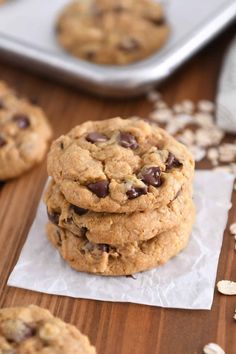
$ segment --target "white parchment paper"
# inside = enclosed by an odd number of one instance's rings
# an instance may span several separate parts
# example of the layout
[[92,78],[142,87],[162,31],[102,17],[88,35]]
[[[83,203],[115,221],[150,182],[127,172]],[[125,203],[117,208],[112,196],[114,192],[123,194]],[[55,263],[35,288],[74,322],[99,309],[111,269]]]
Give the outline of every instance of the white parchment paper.
[[53,294],[64,295],[73,297],[122,302],[129,302],[173,308],[198,309],[210,309],[212,304],[218,261],[222,243],[223,233],[226,225],[228,212],[231,205],[230,201],[234,176],[223,172],[197,171],[194,184],[194,197],[197,210],[197,218],[188,247],[176,257],[163,266],[153,270],[141,273],[135,275],[135,279],[128,277],[106,277],[80,273],[73,270],[67,265],[46,238],[44,230],[47,219],[44,205],[41,200],[36,217],[20,256],[18,262],[8,280],[8,285]]

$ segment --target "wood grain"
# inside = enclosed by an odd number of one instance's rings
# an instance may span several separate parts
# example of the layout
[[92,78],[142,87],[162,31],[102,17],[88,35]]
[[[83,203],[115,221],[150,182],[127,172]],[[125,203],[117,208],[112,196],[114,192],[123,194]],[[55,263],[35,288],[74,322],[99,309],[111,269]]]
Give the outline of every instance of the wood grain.
[[[16,305],[36,304],[48,308],[56,315],[78,326],[84,333],[88,335],[100,354],[193,354],[202,353],[203,346],[209,342],[215,342],[221,345],[227,354],[236,354],[236,322],[232,319],[236,303],[235,298],[222,296],[215,292],[213,307],[211,311],[193,311],[166,309],[132,304],[103,302],[48,295],[9,287],[5,284],[17,260],[36,212],[37,205],[46,179],[45,163],[38,166],[20,178],[0,186],[0,307]],[[151,109],[150,103],[143,97],[126,100],[122,100],[98,98],[93,96],[28,73],[2,62],[0,66],[0,77],[5,80],[22,94],[37,99],[45,110],[54,128],[55,137],[67,131],[75,125],[89,119],[96,120],[119,115],[124,117],[135,114],[145,117]],[[162,85],[161,90],[166,101],[171,104],[185,98],[189,98],[196,101],[202,98],[214,99],[217,85],[217,80],[225,48],[236,31],[234,25]],[[221,279],[225,278],[236,280],[236,256],[234,252],[234,241],[226,230],[221,254],[217,278]],[[229,222],[236,221],[236,208],[234,205],[229,214]],[[202,163],[198,167],[208,167],[206,163]],[[236,199],[234,195],[233,201],[235,206]]]

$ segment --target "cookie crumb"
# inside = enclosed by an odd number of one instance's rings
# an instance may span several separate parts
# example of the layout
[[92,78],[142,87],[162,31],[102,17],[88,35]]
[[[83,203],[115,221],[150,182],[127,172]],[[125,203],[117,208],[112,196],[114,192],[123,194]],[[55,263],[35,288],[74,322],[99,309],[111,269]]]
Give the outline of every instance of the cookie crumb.
[[184,99],[186,100],[183,100],[182,104],[182,108],[184,113],[188,113],[191,114],[194,110],[194,103],[190,100]]
[[218,165],[219,153],[218,149],[214,147],[215,148],[210,148],[207,153],[207,157],[211,162],[213,166],[214,166]]
[[155,102],[160,100],[161,98],[161,94],[159,92],[152,90],[151,92],[150,90],[147,94],[147,99],[151,102]]
[[231,169],[230,166],[226,165],[222,166],[219,166],[214,168],[213,170],[216,171],[222,172],[231,173]]
[[168,108],[168,105],[162,100],[158,100],[160,101],[156,101],[154,104],[154,107],[157,109],[163,109]]
[[150,116],[150,118],[160,123],[166,123],[171,120],[172,116],[172,112],[171,110],[167,108],[162,108],[164,109],[157,110],[152,112]]
[[224,350],[218,345],[214,343],[210,343],[206,345],[205,345],[203,349],[203,353],[206,354],[225,354]]
[[197,105],[199,110],[203,112],[207,112],[208,114],[208,112],[212,113],[214,111],[215,107],[214,103],[208,100],[200,100]]
[[189,146],[193,145],[195,140],[195,136],[193,132],[189,129],[185,129],[187,130],[184,130],[182,134],[181,134],[177,137],[178,141],[179,141],[188,146]]
[[233,144],[224,144],[219,147],[219,160],[222,162],[230,162],[234,161],[234,160],[236,156],[236,152],[235,148],[236,146]]
[[[167,132],[175,137],[179,141],[188,147],[192,152],[197,162],[200,161],[206,157],[211,163],[212,167],[216,167],[220,164],[227,163],[236,165],[234,162],[236,158],[236,146],[232,143],[222,143],[225,136],[225,132],[221,128],[216,125],[214,117],[215,105],[214,103],[208,100],[201,100],[195,104],[190,100],[186,99],[181,102],[176,103],[171,107],[166,104],[163,100],[153,101],[154,110],[149,115],[149,119],[161,125]],[[228,168],[228,172],[233,173],[236,177],[236,166]],[[225,166],[222,167],[226,170]]]
[[236,295],[236,282],[231,281],[227,280],[222,280],[217,283],[217,288],[220,293],[226,295]]
[[233,223],[229,226],[229,230],[232,235],[235,236],[236,234],[236,222],[234,223]]
[[204,159],[206,155],[206,150],[203,148],[196,145],[191,145],[193,146],[189,146],[189,150],[190,150],[194,157],[195,161],[200,161]]

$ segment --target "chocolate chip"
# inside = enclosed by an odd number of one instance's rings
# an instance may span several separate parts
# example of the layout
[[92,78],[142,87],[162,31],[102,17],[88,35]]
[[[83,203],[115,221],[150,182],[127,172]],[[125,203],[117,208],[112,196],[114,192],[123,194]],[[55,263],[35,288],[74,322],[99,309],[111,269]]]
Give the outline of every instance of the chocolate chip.
[[140,49],[141,48],[140,44],[136,39],[132,38],[124,38],[118,45],[118,49],[119,49],[126,52],[132,52]]
[[128,197],[128,199],[134,199],[142,195],[147,194],[147,187],[145,188],[144,186],[143,188],[139,187],[133,187],[127,191],[126,194]]
[[21,321],[22,320],[10,320],[10,319],[3,322],[1,328],[1,333],[5,336],[8,341],[16,343],[19,343],[35,335],[35,329]]
[[37,98],[32,97],[31,99],[30,97],[30,103],[33,105],[38,105],[39,103]]
[[0,147],[4,147],[3,146],[7,144],[5,143],[7,143],[5,139],[0,135]]
[[73,219],[70,217],[71,218],[67,218],[63,221],[67,224],[72,224],[73,223]]
[[138,148],[138,144],[136,139],[132,134],[125,132],[120,132],[119,139],[119,143],[122,147],[126,148],[130,148],[134,150],[134,149]]
[[103,16],[103,15],[105,11],[101,9],[95,4],[91,7],[91,12],[92,16],[96,17],[100,17]]
[[126,10],[125,7],[124,7],[120,4],[121,5],[117,5],[113,7],[112,11],[116,13],[117,14],[119,14],[125,11]]
[[97,197],[101,198],[105,198],[109,193],[109,182],[106,180],[101,180],[103,181],[98,181],[93,183],[89,183],[87,186],[88,189],[95,194],[96,194]]
[[95,244],[89,241],[87,243],[86,241],[85,247],[84,245],[85,250],[89,251],[93,251],[95,247]]
[[48,210],[47,209],[48,218],[53,224],[58,225],[59,223],[60,213],[56,212],[51,212],[50,214]]
[[62,151],[64,148],[64,143],[62,142],[60,142],[60,147]]
[[60,34],[62,30],[62,27],[58,22],[55,28],[56,33],[59,34]]
[[17,123],[19,128],[21,129],[25,129],[30,126],[30,121],[28,117],[26,115],[22,114],[15,114],[12,119],[13,121]]
[[36,333],[36,332],[35,328],[30,327],[29,325],[25,324],[25,331],[24,329],[23,333],[21,333],[22,336],[20,341],[22,341],[34,336]]
[[71,204],[70,207],[75,213],[81,216],[87,213],[88,211],[88,209],[81,208],[75,205]]
[[131,275],[126,275],[127,278],[131,278],[135,280],[137,279],[134,275],[130,274]]
[[176,194],[174,198],[173,198],[171,202],[173,202],[175,200],[180,196],[182,189],[180,189]]
[[80,232],[82,237],[85,237],[88,230],[86,227],[81,227]]
[[147,20],[148,20],[156,26],[161,26],[165,24],[166,23],[165,18],[155,18],[157,19],[153,18],[147,18]]
[[94,60],[96,56],[96,52],[91,50],[89,52],[88,50],[85,54],[86,59],[92,61]]
[[107,252],[108,253],[110,249],[110,246],[107,244],[98,244],[97,246],[99,250],[101,250],[103,252]]
[[3,101],[0,99],[0,109],[4,109],[5,108],[4,105]]
[[108,139],[109,138],[105,135],[101,133],[96,132],[92,132],[90,133],[86,136],[86,140],[89,142],[93,143],[100,142],[106,142]]
[[62,243],[61,235],[59,231],[57,230],[56,232],[58,240],[57,244],[60,248],[61,247]]
[[145,184],[155,186],[153,187],[158,187],[162,184],[160,176],[161,172],[159,167],[150,167],[142,170],[138,175],[138,176]]
[[182,162],[181,164],[180,161],[170,152],[166,161],[166,169],[168,170],[172,168],[182,167],[180,166],[182,166]]

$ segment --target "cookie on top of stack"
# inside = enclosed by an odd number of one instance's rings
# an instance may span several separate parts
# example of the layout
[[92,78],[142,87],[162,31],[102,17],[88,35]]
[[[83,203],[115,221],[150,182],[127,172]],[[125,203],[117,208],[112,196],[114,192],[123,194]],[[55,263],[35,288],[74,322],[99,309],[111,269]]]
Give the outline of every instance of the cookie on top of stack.
[[69,133],[58,138],[52,145],[48,157],[48,172],[52,179],[46,191],[45,198],[49,220],[47,227],[48,238],[57,249],[70,266],[80,271],[109,275],[127,275],[153,268],[166,262],[182,250],[187,245],[194,220],[195,211],[192,199],[192,183],[194,172],[194,161],[189,151],[166,132],[158,127],[138,118],[121,119],[115,118],[102,121],[86,122],[72,129]]

